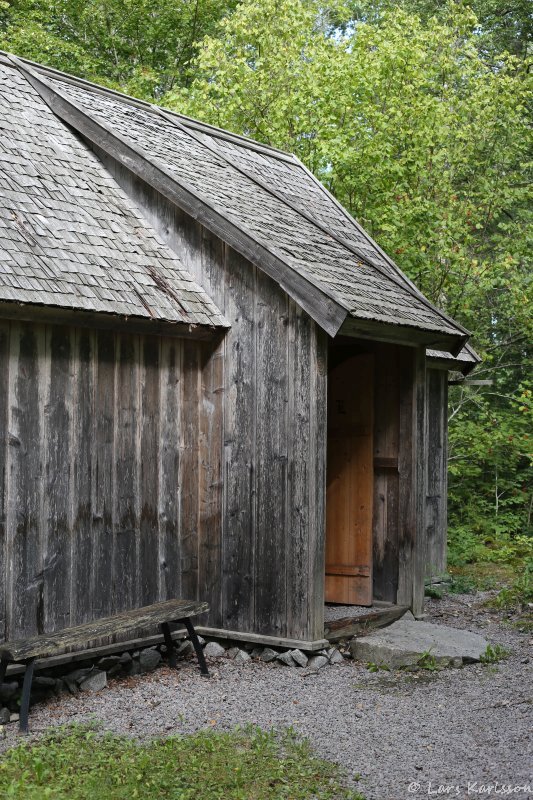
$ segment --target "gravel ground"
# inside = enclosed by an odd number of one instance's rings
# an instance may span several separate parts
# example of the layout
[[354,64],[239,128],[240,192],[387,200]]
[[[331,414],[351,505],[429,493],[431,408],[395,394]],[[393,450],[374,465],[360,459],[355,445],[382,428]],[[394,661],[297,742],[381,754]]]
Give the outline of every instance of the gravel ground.
[[327,604],[325,608],[324,618],[326,622],[350,617],[353,618],[384,609],[374,606],[369,607],[355,606],[337,605]]
[[[212,680],[202,679],[193,662],[181,664],[177,672],[164,667],[151,674],[112,682],[108,688],[94,695],[83,694],[35,707],[29,719],[34,737],[51,725],[98,718],[107,729],[143,738],[210,727],[222,729],[253,722],[265,728],[293,726],[298,733],[309,738],[320,755],[341,764],[351,778],[361,775],[357,785],[368,800],[404,800],[412,796],[504,797],[503,783],[515,788],[512,797],[533,798],[533,790],[524,787],[533,783],[532,766],[531,662],[528,654],[532,634],[521,634],[502,620],[501,614],[481,608],[482,595],[468,595],[428,602],[428,620],[480,632],[491,642],[512,650],[511,657],[495,665],[470,665],[461,669],[415,673],[373,673],[352,661],[328,666],[313,675],[296,668],[256,663],[237,665],[226,659],[211,662]],[[14,725],[8,725],[0,749],[16,743],[18,736]],[[482,788],[495,783],[497,791]]]

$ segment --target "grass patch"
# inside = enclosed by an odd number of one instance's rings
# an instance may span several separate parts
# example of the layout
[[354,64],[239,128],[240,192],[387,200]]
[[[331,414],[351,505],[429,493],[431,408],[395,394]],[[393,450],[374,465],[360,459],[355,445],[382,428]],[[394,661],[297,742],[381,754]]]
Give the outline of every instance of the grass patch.
[[510,655],[510,651],[503,647],[497,644],[493,646],[488,644],[485,652],[481,655],[480,659],[481,663],[487,664],[491,664],[496,663],[506,658]]
[[291,731],[278,734],[253,727],[226,732],[202,731],[193,735],[168,737],[145,744],[84,726],[72,726],[51,731],[36,743],[24,743],[8,751],[0,761],[0,795],[21,800],[131,800],[135,798],[150,800],[234,800],[363,800],[361,796],[346,788],[337,767],[314,756],[307,742],[298,740]]
[[493,590],[507,585],[511,583],[516,572],[515,568],[506,564],[496,564],[493,562],[477,562],[470,564],[464,565],[457,567],[450,567],[449,571],[452,578],[449,590],[451,593],[466,594],[475,592],[481,590]]

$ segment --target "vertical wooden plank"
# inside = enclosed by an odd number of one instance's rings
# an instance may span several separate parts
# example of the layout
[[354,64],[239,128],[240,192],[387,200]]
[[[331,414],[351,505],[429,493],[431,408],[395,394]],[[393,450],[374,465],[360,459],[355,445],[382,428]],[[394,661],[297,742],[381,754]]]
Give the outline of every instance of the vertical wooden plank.
[[138,569],[138,541],[137,495],[138,485],[137,475],[139,454],[137,440],[139,409],[138,396],[139,384],[139,342],[138,337],[122,333],[118,340],[118,354],[116,384],[115,427],[115,466],[114,497],[116,513],[114,528],[113,603],[114,611],[134,608],[137,601]]
[[374,511],[373,532],[374,598],[390,602],[396,602],[398,582],[398,457],[399,435],[399,390],[398,357],[397,348],[392,345],[381,344],[376,346],[376,374],[374,444]]
[[446,572],[447,507],[447,371],[437,369],[428,369],[426,380],[427,418],[427,463],[425,523],[426,527],[427,547],[426,577],[430,579],[442,575]]
[[92,520],[94,556],[91,566],[91,610],[86,612],[94,618],[106,616],[112,613],[113,609],[114,517],[114,500],[115,442],[114,443],[116,376],[116,335],[106,331],[98,331],[96,335],[94,410],[94,446],[92,451],[93,497],[93,522]]
[[197,250],[195,254],[191,253],[188,261],[194,260],[201,263],[194,269],[198,275],[197,279],[219,309],[224,309],[226,300],[226,287],[225,260],[227,247],[223,241],[205,228],[201,226],[201,253]]
[[9,393],[10,327],[10,323],[1,323],[0,328],[0,384],[2,388],[0,395],[0,575],[1,579],[0,590],[0,642],[6,638],[6,599],[7,584],[6,580],[7,570],[7,502],[8,485],[7,476],[7,452],[9,439],[8,428],[8,411],[10,400]]
[[223,491],[222,476],[224,386],[224,342],[217,345],[205,344],[202,348],[201,396],[200,403],[200,441],[199,466],[200,472],[199,523],[199,599],[207,601],[210,605],[209,624],[218,627],[222,625],[221,571]]
[[311,401],[310,434],[312,462],[310,473],[309,492],[309,578],[307,586],[309,631],[308,636],[310,640],[322,638],[324,634],[325,541],[326,527],[326,471],[327,449],[327,385],[328,363],[328,336],[313,322],[311,373]]
[[180,452],[181,430],[183,424],[181,402],[181,378],[183,341],[164,338],[161,345],[160,435],[159,527],[160,596],[163,600],[182,596],[180,552],[180,501],[182,488],[180,484]]
[[316,399],[312,397],[311,374],[312,320],[291,300],[289,304],[289,383],[288,472],[288,496],[290,500],[288,511],[288,524],[286,532],[286,578],[288,590],[287,617],[287,632],[290,637],[306,639],[308,632],[308,589],[310,560],[309,545],[309,533],[313,508],[310,501],[310,476],[313,468],[315,443],[310,440],[311,405]]
[[441,418],[442,440],[442,458],[441,467],[442,471],[441,480],[441,512],[440,521],[439,544],[438,550],[440,554],[440,561],[437,554],[436,559],[442,574],[447,572],[447,547],[448,525],[448,412],[448,374],[446,371],[441,377]]
[[181,515],[180,525],[181,539],[180,543],[182,594],[188,599],[196,599],[198,595],[198,557],[199,535],[199,433],[200,347],[197,343],[186,340],[183,345],[183,362],[181,406],[183,410],[182,419],[182,455],[180,465],[181,507],[180,511]]
[[400,360],[400,439],[399,462],[399,564],[398,603],[410,606],[415,615],[422,613],[424,597],[424,577],[426,553],[425,526],[425,475],[427,455],[426,449],[425,354],[423,348],[402,349]]
[[285,533],[287,522],[287,428],[288,384],[288,299],[286,294],[266,276],[258,272],[257,279],[256,319],[257,329],[256,354],[256,411],[257,505],[256,509],[257,533],[255,556],[255,629],[258,633],[285,636],[286,630],[287,588],[285,574]]
[[400,368],[400,427],[398,463],[399,477],[398,536],[398,583],[397,604],[411,606],[413,601],[413,553],[416,530],[415,510],[416,486],[416,477],[414,469],[416,418],[415,369],[415,360],[416,352],[413,348],[399,348],[398,356]]
[[73,432],[71,450],[72,475],[71,488],[71,506],[73,510],[71,564],[72,577],[71,590],[71,624],[79,624],[93,619],[92,574],[95,559],[98,554],[93,535],[92,499],[93,495],[93,452],[98,446],[94,438],[95,415],[94,410],[94,375],[96,334],[91,331],[78,328],[75,332],[75,385],[71,394],[72,398]]
[[419,346],[415,352],[415,363],[414,368],[415,390],[414,449],[413,460],[415,494],[415,532],[413,566],[413,594],[412,611],[415,616],[422,614],[424,605],[424,583],[427,555],[427,546],[425,524],[425,497],[427,462],[427,440],[426,436],[427,426],[426,403],[426,363],[425,348]]
[[158,600],[159,582],[159,532],[158,527],[159,463],[160,387],[159,372],[161,367],[160,360],[160,339],[146,336],[141,339],[141,409],[140,413],[141,441],[140,452],[136,452],[136,456],[139,460],[140,480],[140,551],[139,556],[140,592],[139,605],[148,605]]
[[232,326],[226,337],[224,434],[224,472],[225,494],[223,558],[223,622],[231,630],[254,631],[254,573],[256,530],[256,470],[255,447],[256,424],[255,403],[256,372],[255,353],[255,292],[256,268],[230,248],[226,249],[225,312]]
[[[210,603],[209,624],[218,627],[222,625],[222,555],[224,491],[222,476],[224,409],[224,377],[225,341],[223,337],[216,345],[206,344],[202,347],[201,358],[200,441],[199,464],[200,473],[199,520],[199,598]],[[225,305],[225,260],[226,246],[219,237],[202,227],[201,254],[201,284],[220,308]]]
[[10,357],[11,365],[8,394],[10,401],[8,423],[9,436],[8,457],[8,480],[9,490],[7,516],[7,579],[6,638],[13,638],[44,632],[43,580],[41,565],[41,537],[42,515],[41,489],[42,483],[42,425],[40,403],[44,357],[44,329],[28,324],[13,324],[10,345]]
[[71,361],[72,357],[71,329],[64,326],[51,326],[47,329],[46,360],[50,371],[45,404],[45,446],[44,450],[45,466],[44,494],[45,522],[46,533],[43,569],[44,591],[44,631],[50,631],[67,627],[70,623],[71,534],[70,525],[70,459],[71,453],[70,430],[72,407]]

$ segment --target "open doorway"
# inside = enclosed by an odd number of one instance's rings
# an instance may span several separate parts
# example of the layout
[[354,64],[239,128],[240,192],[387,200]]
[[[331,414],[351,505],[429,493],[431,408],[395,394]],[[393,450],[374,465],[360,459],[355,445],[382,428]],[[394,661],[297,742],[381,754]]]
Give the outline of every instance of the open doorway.
[[365,353],[351,356],[332,368],[328,378],[327,484],[326,505],[326,549],[325,602],[347,605],[371,606],[373,601],[372,584],[373,452],[374,363],[374,354]]

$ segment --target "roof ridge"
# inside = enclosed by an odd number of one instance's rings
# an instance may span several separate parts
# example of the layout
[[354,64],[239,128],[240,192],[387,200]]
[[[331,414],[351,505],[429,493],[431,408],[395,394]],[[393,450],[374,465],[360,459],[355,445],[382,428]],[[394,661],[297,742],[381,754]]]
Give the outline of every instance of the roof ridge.
[[[465,333],[469,333],[464,327],[450,318],[436,306],[419,290],[412,283],[373,241],[344,208],[328,191],[296,156],[292,162],[304,170],[327,195],[333,198],[337,206],[342,210],[344,214],[365,236],[390,262],[398,277],[391,275],[367,255],[358,251],[357,247],[319,221],[312,215],[274,189],[269,184],[252,174],[245,168],[237,164],[225,153],[221,152],[203,140],[199,141],[225,160],[229,164],[255,183],[275,197],[349,251],[369,266],[375,269],[385,278],[392,281],[415,297],[427,307]],[[168,118],[164,110],[156,106],[158,110],[164,117]],[[176,124],[174,120],[169,120]]]
[[[359,252],[358,248],[330,229],[319,220],[296,204],[292,202],[266,182],[251,173],[245,168],[235,163],[227,153],[221,151],[202,139],[195,137],[202,144],[224,160],[231,166],[236,169],[295,212],[317,227],[325,234],[350,251],[362,262],[375,269],[388,279],[393,281],[402,288],[409,290],[409,286],[404,285],[401,281],[397,280],[369,258],[366,254]],[[184,125],[180,125],[174,120],[169,120],[191,135]],[[431,306],[435,310],[430,301],[421,294],[420,299]],[[167,114],[159,107],[154,107],[168,120]]]
[[111,95],[121,102],[142,108],[154,114],[154,109],[161,109],[170,115],[178,117],[182,120],[184,125],[207,130],[209,134],[230,140],[241,146],[267,153],[282,160],[294,161],[294,155],[289,152],[265,143],[260,142],[254,139],[191,117],[127,94],[120,91],[39,63],[23,57],[17,56],[1,49],[0,56],[8,57],[6,62],[12,65],[11,58],[15,58],[19,61],[28,65],[44,75],[50,75],[69,83],[83,87],[98,94]]
[[[163,117],[181,129],[194,138],[201,144],[242,174],[280,201],[291,208],[294,212],[302,216],[309,222],[315,225],[321,230],[344,247],[345,243],[312,216],[288,200],[280,193],[273,189],[270,185],[254,175],[249,173],[245,168],[235,163],[227,154],[222,152],[212,145],[188,130],[186,126],[173,119],[169,119],[165,111],[159,107],[155,106]],[[355,248],[351,248],[355,255],[362,260],[366,261],[367,265],[374,267],[363,255],[356,252]],[[342,305],[345,302],[340,298],[336,297],[335,293],[330,288],[329,292],[334,295],[337,302]]]

